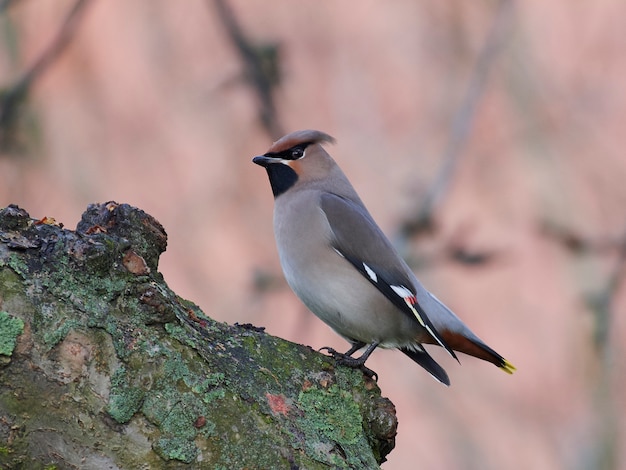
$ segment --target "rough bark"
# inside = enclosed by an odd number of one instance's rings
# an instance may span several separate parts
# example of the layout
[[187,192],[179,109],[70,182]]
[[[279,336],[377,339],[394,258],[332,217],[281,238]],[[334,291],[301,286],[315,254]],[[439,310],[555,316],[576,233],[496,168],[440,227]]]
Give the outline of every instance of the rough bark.
[[171,292],[158,270],[158,260],[167,243],[166,232],[154,218],[130,206],[113,202],[89,206],[75,232],[66,229],[49,219],[36,221],[15,205],[0,210],[0,468],[140,469],[145,468],[375,468],[393,448],[397,422],[392,402],[382,397],[376,384],[354,370],[334,366],[331,360],[307,347],[276,338],[251,325],[229,325],[209,319],[194,305]]

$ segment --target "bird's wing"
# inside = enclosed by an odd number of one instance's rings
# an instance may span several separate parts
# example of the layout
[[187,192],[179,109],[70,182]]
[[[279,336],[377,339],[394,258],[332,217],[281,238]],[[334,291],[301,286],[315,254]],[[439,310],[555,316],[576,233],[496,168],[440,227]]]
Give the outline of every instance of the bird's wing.
[[364,206],[332,193],[323,193],[320,198],[320,206],[328,221],[333,235],[331,242],[336,252],[347,260],[400,310],[415,320],[428,331],[435,341],[448,351],[452,357],[457,358],[454,352],[441,337],[416,298],[416,288],[412,279],[413,275]]

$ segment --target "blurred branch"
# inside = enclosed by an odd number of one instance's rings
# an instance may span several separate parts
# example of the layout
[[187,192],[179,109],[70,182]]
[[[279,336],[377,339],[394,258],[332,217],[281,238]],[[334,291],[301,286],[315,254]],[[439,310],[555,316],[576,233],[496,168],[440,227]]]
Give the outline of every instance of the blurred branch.
[[617,251],[617,258],[613,271],[608,277],[604,288],[587,302],[594,314],[596,322],[595,326],[594,343],[599,352],[605,348],[609,339],[610,317],[614,298],[620,289],[626,275],[626,232],[619,238],[588,238],[568,228],[544,221],[540,228],[543,234],[562,246],[573,255],[604,255]]
[[475,224],[472,221],[461,224],[451,235],[447,244],[444,248],[446,257],[455,262],[468,267],[482,267],[488,264],[493,263],[500,254],[494,248],[483,248],[474,246],[468,241],[470,234],[474,229]]
[[597,432],[591,442],[590,453],[588,461],[588,468],[601,469],[614,469],[618,468],[619,443],[621,442],[617,410],[619,406],[613,391],[614,349],[611,340],[611,331],[612,317],[616,314],[615,300],[626,278],[626,234],[623,235],[617,260],[612,272],[608,278],[603,290],[588,300],[588,304],[594,315],[595,324],[593,340],[599,364],[599,373],[594,382],[595,414],[597,422]]
[[265,130],[274,141],[285,133],[280,125],[274,98],[274,91],[281,81],[279,45],[275,43],[259,45],[254,43],[247,38],[234,13],[226,0],[213,0],[219,17],[225,28],[229,38],[244,64],[246,81],[254,91],[257,96],[259,105],[259,118]]
[[[25,101],[29,91],[36,80],[40,78],[45,72],[60,56],[70,42],[77,28],[82,13],[90,0],[77,0],[68,13],[59,30],[48,46],[34,62],[10,88],[3,90],[0,96],[0,146],[5,146],[11,139],[12,131],[18,115],[20,107]],[[6,7],[12,0],[5,0],[0,7]]]
[[0,0],[0,14],[4,13],[4,11],[16,0]]
[[503,44],[508,22],[513,10],[514,0],[500,0],[497,4],[494,18],[489,32],[475,63],[464,98],[452,122],[449,140],[443,155],[443,162],[433,184],[429,188],[420,206],[414,216],[404,221],[400,228],[400,237],[405,238],[413,236],[419,232],[433,229],[433,215],[442,198],[448,190],[458,164],[461,154],[469,136],[479,104],[485,93],[490,71]]
[[546,221],[541,224],[539,228],[543,235],[552,239],[561,245],[573,254],[586,254],[591,253],[596,254],[600,254],[612,251],[616,249],[622,250],[625,241],[621,239],[610,238],[596,239],[587,238],[571,229],[563,226]]
[[608,278],[604,289],[592,299],[589,303],[595,315],[595,326],[594,343],[600,354],[604,357],[607,353],[609,347],[611,319],[614,301],[623,283],[626,276],[626,233],[622,238],[619,248],[618,256],[612,272]]
[[576,256],[604,256],[609,253],[617,251],[615,263],[602,288],[594,294],[587,296],[586,303],[593,316],[593,342],[595,358],[598,365],[598,375],[591,381],[594,400],[594,413],[597,429],[587,446],[583,447],[581,453],[584,468],[603,469],[617,469],[619,434],[619,427],[616,419],[618,406],[613,391],[614,349],[611,339],[612,318],[616,315],[616,299],[626,277],[626,231],[618,240],[607,237],[600,239],[587,238],[569,229],[545,222],[541,228],[546,236],[551,238]]

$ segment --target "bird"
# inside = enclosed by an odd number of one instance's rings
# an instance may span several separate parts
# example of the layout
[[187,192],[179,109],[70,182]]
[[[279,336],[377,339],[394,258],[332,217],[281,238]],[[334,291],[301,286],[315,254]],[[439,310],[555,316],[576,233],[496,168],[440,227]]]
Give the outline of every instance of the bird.
[[[364,365],[375,348],[398,349],[445,386],[451,385],[447,373],[426,350],[424,344],[441,346],[457,361],[459,352],[490,362],[509,374],[517,370],[513,365],[481,340],[443,303],[422,285],[377,224],[344,173],[322,145],[336,143],[334,138],[323,132],[309,129],[292,132],[273,143],[266,153],[253,158],[252,162],[266,169],[274,199],[273,227],[280,263],[287,283],[308,309],[351,344],[345,354],[328,347],[324,348],[338,364],[360,369],[369,377],[378,378],[377,374]],[[359,358],[352,355],[364,348]]]

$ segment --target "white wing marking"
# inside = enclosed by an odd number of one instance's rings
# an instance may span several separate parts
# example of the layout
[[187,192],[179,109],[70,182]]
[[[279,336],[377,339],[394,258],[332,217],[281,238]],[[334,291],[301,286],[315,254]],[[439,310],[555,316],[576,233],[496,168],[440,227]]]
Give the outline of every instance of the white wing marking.
[[415,295],[409,289],[404,286],[399,286],[391,285],[392,290],[402,298],[410,309],[422,327],[426,329],[437,342],[440,346],[447,350],[446,346],[443,343],[439,336],[423,319],[417,310],[415,309],[414,304],[417,304],[417,300]]
[[376,274],[366,263],[362,263],[364,267],[364,268],[371,280],[375,281],[373,282],[378,282],[378,279]]

